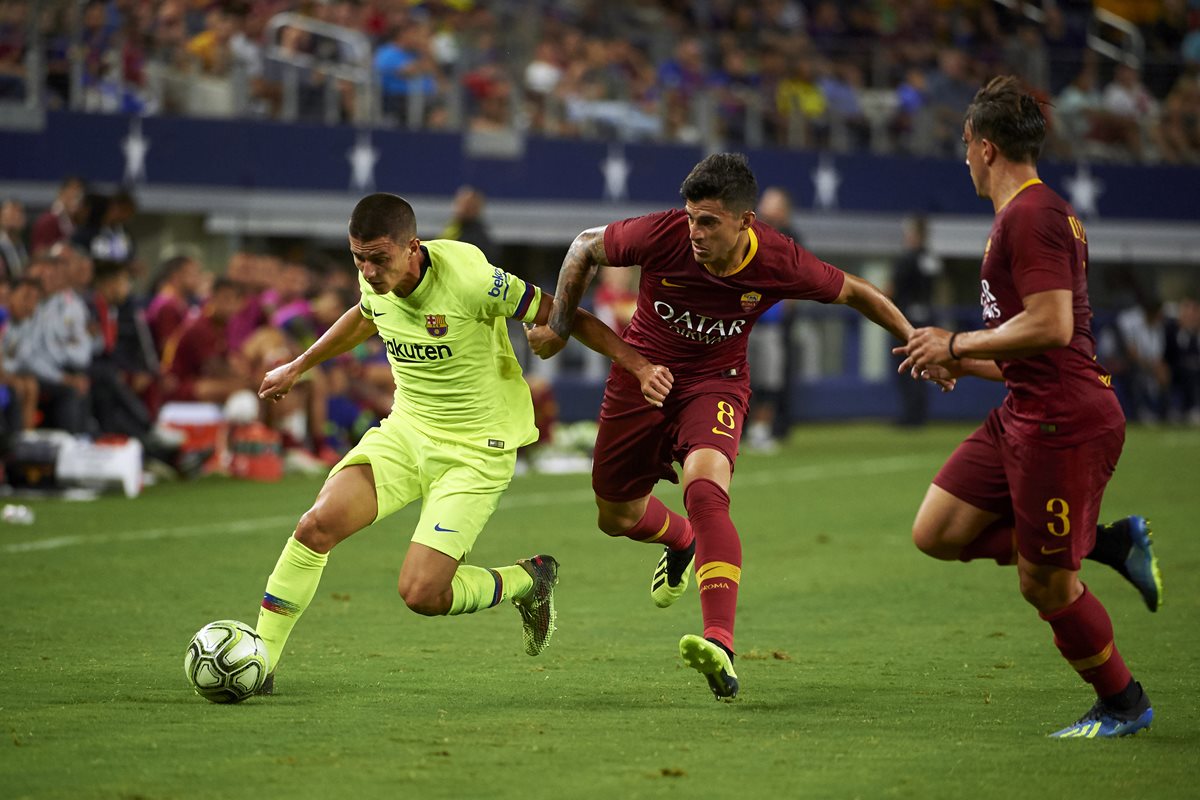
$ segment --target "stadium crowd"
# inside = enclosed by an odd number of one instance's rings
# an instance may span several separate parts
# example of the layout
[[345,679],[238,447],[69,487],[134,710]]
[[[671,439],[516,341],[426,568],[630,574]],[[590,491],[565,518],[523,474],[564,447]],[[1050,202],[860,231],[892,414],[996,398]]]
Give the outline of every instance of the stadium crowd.
[[[613,136],[675,142],[719,142],[726,146],[769,144],[941,154],[957,152],[961,111],[986,76],[1012,72],[1054,105],[1052,150],[1061,157],[1200,163],[1200,5],[1194,0],[1066,0],[1031,5],[1043,10],[1037,21],[1023,13],[1025,3],[984,0],[913,0],[899,4],[872,0],[760,0],[756,2],[657,0],[547,2],[534,0],[412,2],[403,0],[92,0],[74,17],[75,3],[47,0],[38,20],[29,20],[30,3],[0,1],[0,97],[21,94],[31,46],[44,55],[46,100],[51,106],[144,113],[237,114],[332,121],[369,119],[416,128],[493,132],[519,130],[554,136]],[[1120,45],[1134,35],[1145,43],[1112,60],[1089,48],[1089,28],[1097,6],[1130,20],[1132,34],[1105,27],[1090,32]]]
[[[52,207],[37,217],[26,236],[24,209],[15,200],[3,203],[5,243],[16,242],[16,248],[0,247],[0,352],[0,404],[4,437],[35,428],[49,428],[97,437],[132,437],[142,442],[147,457],[186,472],[199,465],[180,460],[179,440],[157,424],[163,407],[172,403],[206,403],[229,409],[231,398],[253,403],[247,418],[258,419],[280,434],[292,462],[322,470],[390,410],[393,386],[388,363],[377,338],[318,370],[282,403],[259,405],[255,395],[265,371],[296,356],[358,299],[358,289],[352,270],[330,270],[296,259],[238,251],[221,270],[213,271],[191,256],[174,256],[147,271],[125,226],[137,209],[134,197],[122,191],[109,196],[88,195],[81,180],[66,179]],[[149,272],[148,279],[146,293],[134,292],[135,276]]]

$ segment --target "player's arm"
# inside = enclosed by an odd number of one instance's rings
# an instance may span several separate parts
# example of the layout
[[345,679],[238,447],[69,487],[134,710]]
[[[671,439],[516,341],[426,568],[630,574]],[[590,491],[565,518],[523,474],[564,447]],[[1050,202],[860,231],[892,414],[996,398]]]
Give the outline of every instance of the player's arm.
[[609,265],[604,244],[605,225],[583,231],[574,239],[563,261],[560,271],[554,299],[553,309],[547,322],[548,330],[538,337],[539,342],[535,350],[541,358],[550,358],[562,349],[571,335],[579,302],[599,267]]
[[899,309],[880,289],[864,279],[849,273],[844,273],[845,277],[841,292],[833,302],[849,306],[877,325],[889,331],[894,337],[903,342],[907,342],[914,328]]
[[277,400],[286,395],[303,374],[314,366],[348,351],[359,345],[377,332],[377,328],[373,321],[365,317],[359,307],[355,306],[349,309],[315,342],[303,353],[292,361],[275,368],[266,373],[259,390],[259,398]]
[[998,380],[1002,379],[995,361],[1027,357],[1068,345],[1073,337],[1074,317],[1071,290],[1055,289],[1027,295],[1023,300],[1023,310],[996,328],[957,332],[932,327],[915,330],[905,347],[896,350],[907,357],[899,369],[924,369],[931,365],[941,366],[959,374],[967,374]]
[[[605,323],[584,309],[577,309],[575,322],[571,335],[591,349],[609,358],[636,377],[639,381],[643,395],[650,404],[661,407],[673,383],[673,375],[667,367],[653,364],[626,342]],[[541,302],[531,328],[526,331],[532,345],[535,337],[539,337],[543,343],[552,333],[546,323],[552,318],[557,300],[543,293]]]

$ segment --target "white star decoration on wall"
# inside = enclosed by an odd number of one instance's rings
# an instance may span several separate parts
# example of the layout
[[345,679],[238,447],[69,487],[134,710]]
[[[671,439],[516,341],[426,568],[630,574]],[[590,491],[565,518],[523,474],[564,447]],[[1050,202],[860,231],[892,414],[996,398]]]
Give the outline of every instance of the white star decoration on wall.
[[372,146],[370,130],[362,130],[358,132],[355,144],[346,154],[351,167],[351,176],[350,185],[352,189],[368,192],[373,191],[375,186],[374,169],[380,157],[380,151]]
[[120,142],[125,159],[124,184],[137,184],[146,180],[146,169],[145,164],[146,156],[150,147],[150,140],[143,135],[141,118],[136,116],[131,118],[129,132]]
[[1074,176],[1065,179],[1064,183],[1070,195],[1070,203],[1081,217],[1099,217],[1098,200],[1104,192],[1104,183],[1093,176],[1090,170],[1090,166],[1085,162],[1079,162]]
[[628,179],[631,172],[630,162],[625,157],[621,145],[613,144],[609,146],[607,157],[600,165],[600,169],[604,177],[604,195],[605,199],[616,201],[625,199],[628,195]]
[[814,185],[814,206],[819,209],[826,210],[836,209],[838,205],[838,189],[842,180],[840,174],[836,168],[833,157],[827,154],[822,154],[819,159],[818,166],[811,174]]

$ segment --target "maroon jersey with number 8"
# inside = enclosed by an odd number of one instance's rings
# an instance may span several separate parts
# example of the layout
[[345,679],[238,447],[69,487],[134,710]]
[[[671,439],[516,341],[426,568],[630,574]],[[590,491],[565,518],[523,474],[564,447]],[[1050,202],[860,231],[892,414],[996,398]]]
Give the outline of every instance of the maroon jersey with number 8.
[[603,239],[608,263],[623,266],[639,265],[642,269],[636,311],[623,337],[651,361],[671,368],[677,382],[687,383],[736,370],[737,375],[745,376],[748,333],[757,319],[770,307],[785,298],[810,299],[829,304],[840,295],[845,275],[767,225],[756,221],[750,229],[750,250],[741,265],[731,274],[718,278],[695,260],[691,248],[686,212],[678,209],[619,221],[608,225]]

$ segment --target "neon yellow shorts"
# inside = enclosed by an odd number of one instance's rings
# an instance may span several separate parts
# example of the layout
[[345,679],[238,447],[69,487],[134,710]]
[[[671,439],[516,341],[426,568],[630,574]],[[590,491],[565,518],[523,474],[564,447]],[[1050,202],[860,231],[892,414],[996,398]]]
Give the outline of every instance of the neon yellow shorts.
[[493,452],[455,442],[428,436],[401,423],[390,414],[379,427],[370,429],[330,472],[330,477],[349,465],[369,464],[372,469],[377,499],[376,523],[418,499],[422,499],[422,511],[412,540],[457,559],[465,557],[495,510],[513,475],[516,459],[516,450]]

